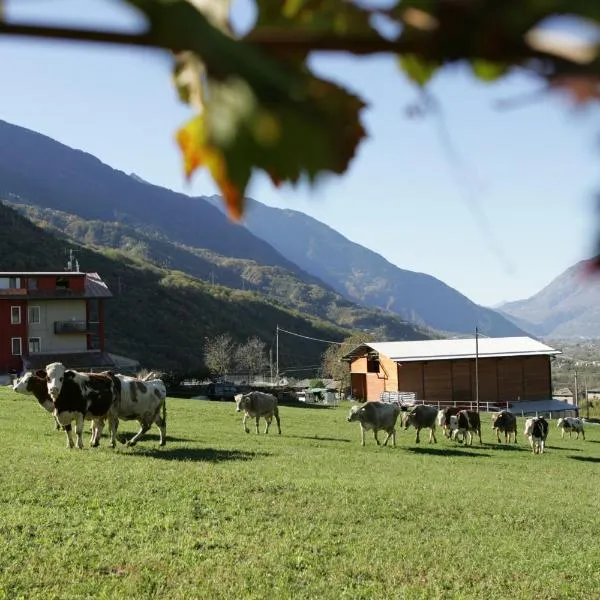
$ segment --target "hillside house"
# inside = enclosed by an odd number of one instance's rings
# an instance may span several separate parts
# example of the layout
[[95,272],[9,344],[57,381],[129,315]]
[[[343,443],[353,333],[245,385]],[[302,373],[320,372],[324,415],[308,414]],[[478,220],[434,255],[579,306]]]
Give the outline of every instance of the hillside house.
[[91,370],[100,370],[114,367],[114,361],[105,350],[104,327],[104,301],[113,295],[98,273],[85,273],[77,271],[60,272],[0,272],[0,373],[18,372],[43,367],[50,362],[61,361],[70,367]]
[[525,400],[548,400],[552,398],[551,358],[561,352],[528,337],[507,337],[503,338],[480,338],[458,339],[371,343],[361,344],[342,358],[350,364],[352,394],[354,398],[371,401],[378,400],[384,391],[400,391],[414,393],[417,398],[432,404],[464,403],[468,404],[476,401],[476,360],[479,397],[480,403],[504,404]]

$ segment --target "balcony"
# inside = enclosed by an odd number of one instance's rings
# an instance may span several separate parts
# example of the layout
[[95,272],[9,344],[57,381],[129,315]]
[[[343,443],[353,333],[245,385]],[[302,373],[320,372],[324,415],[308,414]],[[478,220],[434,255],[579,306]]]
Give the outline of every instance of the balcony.
[[86,321],[80,320],[72,320],[68,321],[54,321],[54,332],[56,335],[67,334],[84,334],[88,332],[88,326]]

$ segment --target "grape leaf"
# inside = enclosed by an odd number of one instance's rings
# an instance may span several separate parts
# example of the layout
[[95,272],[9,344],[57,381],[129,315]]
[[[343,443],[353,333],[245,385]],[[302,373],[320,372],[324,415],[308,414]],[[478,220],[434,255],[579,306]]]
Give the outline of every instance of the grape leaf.
[[200,95],[202,106],[198,114],[178,132],[177,139],[183,153],[186,173],[189,178],[200,165],[207,167],[226,200],[229,213],[236,220],[243,214],[244,191],[255,169],[266,171],[276,185],[286,181],[296,183],[303,174],[313,183],[320,173],[331,172],[341,174],[347,167],[365,133],[359,118],[364,104],[360,99],[337,85],[314,77],[304,65],[292,66],[265,55],[249,44],[233,39],[211,24],[205,15],[185,0],[126,0],[145,12],[150,24],[150,34],[160,46],[182,48],[201,58],[204,69],[203,81],[187,82],[181,73],[194,71],[188,60],[192,54],[179,53],[180,68],[175,70],[180,97],[187,101]]

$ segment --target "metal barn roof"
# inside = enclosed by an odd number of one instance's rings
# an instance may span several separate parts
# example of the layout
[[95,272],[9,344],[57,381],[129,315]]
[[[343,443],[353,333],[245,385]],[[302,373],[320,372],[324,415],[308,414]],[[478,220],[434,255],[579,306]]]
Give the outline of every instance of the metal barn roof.
[[[476,358],[476,341],[474,337],[465,339],[451,339],[368,343],[362,344],[343,357],[347,359],[352,359],[364,354],[364,350],[371,349],[398,362],[425,361]],[[529,337],[507,337],[495,338],[479,337],[477,345],[477,356],[481,358],[492,357],[549,355],[561,354],[561,352],[550,347]]]
[[578,407],[572,404],[554,399],[548,399],[550,400],[522,401],[509,403],[509,410],[516,415],[532,415],[538,413],[565,412],[566,411],[577,411]]

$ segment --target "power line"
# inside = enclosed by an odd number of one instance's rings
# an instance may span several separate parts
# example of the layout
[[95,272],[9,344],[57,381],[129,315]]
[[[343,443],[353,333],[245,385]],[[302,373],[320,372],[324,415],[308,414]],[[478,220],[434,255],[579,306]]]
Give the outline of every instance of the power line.
[[306,339],[325,343],[332,344],[342,345],[342,342],[339,342],[330,340],[326,340],[303,335],[288,331],[279,327],[278,326],[278,331],[286,333],[297,337]]

